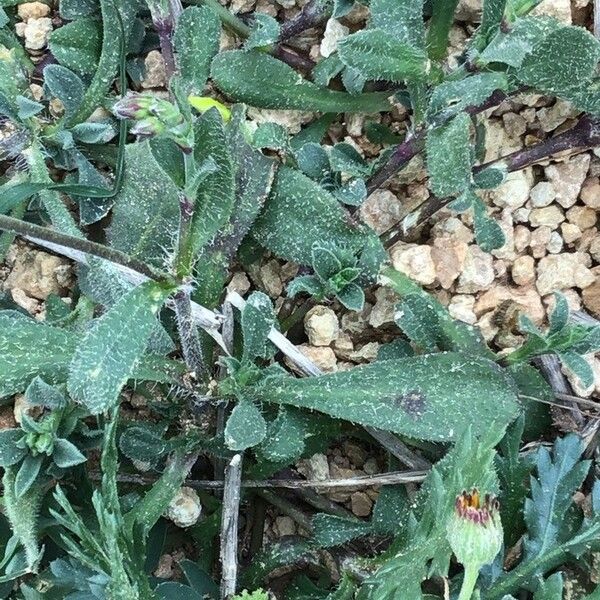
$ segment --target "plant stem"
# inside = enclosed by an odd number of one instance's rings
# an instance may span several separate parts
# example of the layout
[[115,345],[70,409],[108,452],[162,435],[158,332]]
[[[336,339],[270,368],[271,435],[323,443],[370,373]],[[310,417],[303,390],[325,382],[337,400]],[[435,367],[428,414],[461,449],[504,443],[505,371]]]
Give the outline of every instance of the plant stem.
[[122,252],[94,242],[89,241],[84,238],[66,234],[11,217],[4,215],[0,215],[0,230],[9,231],[19,235],[42,240],[86,253],[132,269],[153,279],[160,280],[171,279],[168,275],[154,269],[141,261]]
[[168,8],[166,13],[162,10],[161,3],[149,3],[153,23],[159,37],[159,41],[161,49],[161,53],[164,60],[167,78],[168,81],[176,70],[172,37],[179,17],[183,9],[180,0],[168,0]]
[[504,166],[510,172],[521,170],[531,165],[549,158],[553,155],[568,150],[583,151],[594,147],[600,144],[600,119],[585,115],[579,121],[573,128],[530,147],[522,149],[490,162],[474,167],[475,174],[491,166]]
[[310,0],[295,17],[283,23],[280,30],[279,41],[285,41],[300,34],[306,30],[318,25],[331,15],[333,4],[330,0]]
[[238,543],[238,530],[239,508],[241,493],[242,455],[237,453],[231,460],[225,471],[225,483],[223,497],[223,505],[220,555],[222,567],[222,575],[220,597],[225,600],[234,595],[236,590],[238,563],[237,551]]
[[462,584],[461,590],[459,595],[458,600],[471,600],[479,574],[479,567],[472,565],[466,565],[464,573],[464,578]]

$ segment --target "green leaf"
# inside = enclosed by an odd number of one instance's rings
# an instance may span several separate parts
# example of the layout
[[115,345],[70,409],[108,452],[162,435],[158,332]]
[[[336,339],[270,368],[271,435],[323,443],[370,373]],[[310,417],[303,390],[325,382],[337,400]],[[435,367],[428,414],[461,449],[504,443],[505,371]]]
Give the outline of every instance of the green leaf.
[[513,421],[518,411],[518,401],[509,377],[491,361],[449,352],[439,354],[384,361],[354,368],[348,371],[301,379],[284,378],[265,382],[254,389],[256,399],[320,411],[331,416],[420,439],[447,441],[457,439],[470,423],[478,433],[495,421],[501,426]]
[[275,315],[272,302],[268,296],[262,292],[256,291],[249,296],[245,305],[242,311],[241,321],[244,344],[243,353],[243,359],[252,361],[257,358],[266,358],[268,350],[268,336],[275,322]]
[[95,321],[93,325],[81,339],[71,362],[68,383],[68,389],[73,398],[81,402],[94,414],[107,410],[116,404],[122,387],[133,374],[135,367],[145,350],[149,336],[156,325],[155,315],[171,292],[171,288],[164,288],[153,282],[147,282],[135,288],[122,298],[101,317]]
[[60,64],[80,74],[87,75],[92,74],[97,69],[102,45],[102,29],[100,21],[94,18],[82,18],[70,23],[65,24],[52,32],[49,38],[49,48]]
[[145,462],[154,465],[160,460],[167,450],[167,446],[160,435],[160,431],[154,430],[157,428],[141,425],[128,427],[119,438],[119,447],[122,453],[131,460],[135,460]]
[[35,482],[38,475],[44,459],[42,455],[35,456],[27,455],[18,470],[15,478],[14,489],[15,497],[20,498],[25,495]]
[[442,350],[454,350],[468,353],[472,353],[493,358],[494,354],[489,350],[479,332],[474,327],[451,318],[447,310],[434,298],[408,277],[392,268],[385,268],[382,272],[384,283],[388,285],[402,297],[412,294],[421,296],[427,305],[427,309],[423,308],[429,318],[438,323],[441,332],[438,342],[443,343]]
[[233,165],[236,170],[235,175],[235,204],[229,222],[220,228],[210,245],[210,252],[216,255],[232,259],[246,235],[255,221],[265,202],[273,181],[276,165],[275,161],[265,156],[261,152],[250,146],[244,136],[243,128],[233,122],[228,131],[228,140]]
[[364,291],[356,283],[350,283],[336,294],[336,298],[339,300],[341,304],[349,310],[360,311],[364,308],[365,296]]
[[373,113],[389,110],[388,92],[374,92],[355,95],[320,88],[314,84],[305,80],[286,64],[266,54],[255,51],[244,51],[234,50],[219,53],[212,62],[211,76],[222,92],[239,102],[244,102],[252,106],[282,110],[296,109],[323,112],[360,112]]
[[444,347],[444,332],[441,328],[436,314],[431,305],[422,296],[415,294],[409,294],[404,296],[396,306],[394,317],[396,323],[405,335],[418,347],[426,352],[435,352],[439,346]]
[[400,485],[382,487],[377,498],[373,511],[372,524],[373,529],[376,533],[384,535],[395,535],[398,531],[398,526],[406,517],[409,504],[409,500],[405,488]]
[[241,451],[257,445],[265,438],[266,432],[266,423],[260,411],[253,402],[246,400],[242,400],[234,408],[227,422],[225,429],[225,443],[230,450],[237,451]]
[[48,89],[52,96],[60,100],[65,108],[65,117],[68,119],[76,113],[83,100],[85,90],[83,82],[74,72],[67,68],[60,65],[51,65],[44,67],[44,84]]
[[370,13],[369,28],[381,30],[416,48],[424,50],[425,46],[425,29],[423,15],[423,0],[372,0],[370,4]]
[[160,584],[155,588],[154,592],[158,600],[202,600],[203,596],[197,593],[189,587],[177,582],[165,582]]
[[38,376],[33,379],[27,388],[25,393],[25,397],[28,403],[35,406],[42,406],[51,409],[56,409],[65,407],[67,403],[65,396],[59,389],[46,383],[42,378]]
[[56,465],[62,468],[68,468],[85,462],[87,459],[77,447],[67,439],[57,438],[54,443],[54,448],[52,454],[52,458]]
[[49,326],[12,311],[1,311],[0,316],[0,398],[23,391],[37,375],[48,382],[55,383],[65,379],[68,369],[68,365],[76,345],[74,337],[65,330]]
[[500,512],[504,530],[506,546],[510,547],[519,540],[525,528],[523,510],[525,499],[528,491],[527,480],[533,466],[532,461],[520,455],[521,441],[524,429],[524,419],[521,415],[508,429],[503,439],[499,445],[500,455],[496,457],[496,466],[501,485],[500,504]]
[[59,12],[61,17],[66,20],[71,20],[89,16],[98,12],[99,6],[98,0],[61,0],[59,6]]
[[179,562],[180,567],[184,574],[190,586],[203,598],[214,598],[218,597],[218,587],[210,575],[196,563],[190,560],[185,559]]
[[250,50],[257,48],[267,47],[278,40],[280,33],[280,26],[277,20],[273,17],[267,14],[261,13],[255,13],[253,27],[251,32],[245,43],[244,48]]
[[463,111],[470,106],[475,107],[480,105],[488,99],[495,90],[508,90],[508,80],[504,73],[498,72],[496,73],[478,73],[457,81],[446,81],[435,87],[431,95],[427,111],[430,119],[437,116],[446,119]]
[[600,43],[588,32],[584,29],[579,27],[563,27],[544,38],[540,43],[535,45],[532,52],[526,56],[521,66],[516,72],[516,77],[524,84],[546,92],[560,94],[562,90],[579,87],[585,81],[589,79],[594,75],[600,56]]
[[305,446],[304,439],[309,436],[310,429],[303,414],[295,409],[282,406],[280,405],[278,415],[274,421],[269,425],[266,436],[261,445],[260,452],[266,459],[274,462],[289,461],[299,458],[303,451]]
[[199,165],[210,157],[217,165],[216,171],[208,174],[200,187],[196,202],[192,224],[192,254],[196,254],[213,239],[217,232],[229,222],[234,206],[236,189],[234,160],[228,141],[222,118],[216,109],[211,109],[202,115],[195,125],[195,148],[194,157]]
[[86,122],[75,125],[70,131],[75,139],[84,143],[90,144],[107,143],[115,136],[115,131],[110,123],[90,123]]
[[31,117],[43,110],[44,106],[40,103],[32,100],[24,96],[18,95],[16,98],[16,102],[18,109],[18,115],[19,119],[26,119]]
[[555,301],[555,305],[549,317],[549,326],[548,335],[550,336],[560,332],[567,326],[570,312],[568,303],[564,294],[555,291],[554,295]]
[[366,185],[364,180],[360,178],[354,178],[347,181],[334,191],[334,194],[337,199],[344,204],[351,206],[359,206],[366,200],[368,193]]
[[548,35],[559,30],[563,26],[553,18],[541,18],[528,17],[515,20],[508,33],[498,32],[479,56],[478,61],[483,64],[499,62],[519,69],[527,55],[531,53],[535,46]]
[[574,373],[576,377],[580,380],[581,384],[584,388],[590,387],[594,382],[594,374],[592,369],[588,362],[581,355],[574,352],[566,351],[556,352],[562,364],[568,369]]
[[354,147],[350,143],[342,142],[334,145],[330,152],[329,159],[331,170],[338,172],[346,173],[353,176],[360,177],[368,176],[370,172],[369,166],[364,159]]
[[370,534],[372,530],[371,524],[360,520],[320,513],[315,515],[312,520],[314,541],[318,546],[327,548],[341,545],[355,538]]
[[492,189],[497,187],[503,183],[506,177],[507,173],[505,168],[488,167],[479,171],[478,171],[473,174],[473,182],[476,187],[480,189]]
[[475,197],[473,202],[474,230],[477,243],[481,249],[487,252],[503,247],[506,242],[504,233],[498,222],[487,214],[487,208],[481,199]]
[[572,503],[572,496],[580,487],[589,469],[590,461],[580,461],[584,448],[582,439],[572,433],[556,440],[552,454],[545,448],[539,448],[536,464],[537,468],[537,479],[531,478],[531,498],[525,502],[525,518],[528,534],[524,541],[524,551],[523,564],[533,560],[560,544],[562,532],[566,524],[566,515]]
[[15,444],[22,438],[24,434],[22,430],[17,428],[12,429],[6,429],[0,430],[0,466],[5,467],[16,464],[27,454],[27,450],[19,447]]
[[299,170],[312,179],[319,182],[330,174],[331,167],[328,153],[325,150],[319,143],[309,142],[301,146],[295,153],[296,162]]
[[483,5],[481,23],[475,42],[478,47],[486,47],[490,37],[499,30],[505,11],[507,0],[483,0]]
[[356,70],[368,79],[381,80],[388,80],[398,82],[425,78],[428,74],[429,66],[427,56],[424,50],[416,48],[401,40],[392,34],[381,30],[364,30],[346,37],[338,43],[339,55],[345,65]]
[[427,44],[429,55],[432,60],[441,60],[445,57],[449,41],[449,35],[454,19],[454,14],[459,0],[433,0],[432,5],[432,14],[427,35]]
[[[317,242],[322,243],[324,239],[348,246],[350,250],[358,251],[366,242],[368,229],[349,220],[345,212],[333,195],[298,171],[287,167],[281,167],[278,172],[264,211],[252,230],[252,234],[258,242],[282,258],[307,265],[311,263],[313,245]],[[298,236],[300,230],[302,235]]]
[[546,579],[541,581],[539,586],[534,595],[533,600],[563,600],[563,576],[561,572],[557,572]]
[[148,263],[163,266],[165,258],[165,250],[172,246],[172,232],[177,230],[179,215],[178,189],[153,156],[148,142],[126,145],[125,154],[125,169],[123,183],[115,198],[111,224],[108,230],[108,237],[110,245],[132,256],[141,258]]
[[219,44],[221,29],[220,21],[216,14],[209,8],[204,6],[200,7],[190,6],[183,11],[178,20],[173,39],[177,65],[187,94],[199,94],[203,91],[210,72],[210,63],[219,50]]
[[435,195],[442,197],[460,194],[468,188],[471,178],[471,168],[472,164],[470,142],[470,117],[464,113],[460,113],[446,125],[433,129],[427,137],[426,145],[427,159],[427,167],[430,178],[431,189]]
[[285,127],[276,123],[269,122],[260,124],[254,133],[252,143],[257,148],[266,148],[285,151],[289,147],[288,133]]

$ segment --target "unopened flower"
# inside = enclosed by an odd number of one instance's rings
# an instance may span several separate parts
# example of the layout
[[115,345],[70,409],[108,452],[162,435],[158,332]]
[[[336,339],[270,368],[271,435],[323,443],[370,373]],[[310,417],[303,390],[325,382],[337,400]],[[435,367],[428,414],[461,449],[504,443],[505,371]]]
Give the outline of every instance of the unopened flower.
[[496,497],[490,494],[481,495],[475,487],[471,492],[463,491],[456,499],[454,513],[447,526],[447,537],[451,547],[457,559],[465,567],[465,576],[459,600],[470,599],[480,568],[485,565],[492,563],[502,546],[503,540],[503,531],[499,513],[499,503]]
[[113,112],[118,118],[135,120],[135,123],[130,132],[143,137],[161,136],[170,138],[185,152],[190,152],[192,148],[192,129],[190,124],[181,113],[175,104],[150,94],[129,93],[113,106]]

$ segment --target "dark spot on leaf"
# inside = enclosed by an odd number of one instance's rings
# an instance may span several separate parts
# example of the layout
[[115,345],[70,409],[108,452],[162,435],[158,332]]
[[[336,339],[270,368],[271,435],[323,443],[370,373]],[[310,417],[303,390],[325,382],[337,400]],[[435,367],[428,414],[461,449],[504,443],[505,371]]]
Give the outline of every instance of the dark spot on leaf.
[[403,395],[395,397],[393,401],[395,405],[403,410],[408,415],[414,419],[418,419],[422,417],[426,409],[426,398],[419,390],[412,390]]

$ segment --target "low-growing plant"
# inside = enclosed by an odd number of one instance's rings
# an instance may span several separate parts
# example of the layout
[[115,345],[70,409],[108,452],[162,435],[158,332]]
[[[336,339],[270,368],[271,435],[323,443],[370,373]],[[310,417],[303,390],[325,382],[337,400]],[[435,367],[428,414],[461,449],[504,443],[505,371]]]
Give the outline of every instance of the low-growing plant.
[[[0,201],[1,248],[5,253],[16,236],[79,262],[73,308],[48,300],[45,322],[30,318],[7,300],[0,314],[0,395],[8,400],[23,392],[32,412],[22,411],[19,426],[0,431],[0,464],[3,468],[3,512],[9,524],[2,567],[3,598],[203,598],[220,594],[213,577],[220,497],[201,496],[212,513],[186,539],[199,561],[179,563],[187,583],[160,580],[152,574],[165,543],[182,538],[161,519],[201,453],[211,457],[215,467],[243,453],[243,478],[268,478],[325,449],[339,436],[388,435],[424,464],[435,461],[418,491],[394,484],[380,492],[371,521],[320,513],[304,525],[311,538],[279,543],[255,555],[240,575],[221,547],[225,596],[238,584],[239,598],[265,598],[269,575],[279,567],[320,560],[319,552],[365,537],[377,540],[376,550],[346,561],[338,583],[326,575],[290,577],[286,598],[470,599],[475,589],[482,599],[562,596],[562,566],[600,549],[599,489],[581,439],[573,434],[533,450],[531,428],[547,415],[540,403],[554,401],[553,391],[533,365],[532,358],[552,353],[588,387],[594,376],[584,356],[600,349],[600,326],[572,325],[565,298],[558,294],[546,333],[521,315],[522,343],[510,353],[496,353],[474,327],[453,319],[435,298],[388,264],[386,249],[442,209],[472,212],[475,239],[485,252],[502,247],[505,237],[480,192],[499,186],[509,174],[566,149],[581,150],[597,145],[599,101],[597,72],[600,44],[586,29],[530,14],[537,0],[484,0],[481,23],[453,62],[447,60],[457,0],[369,0],[367,25],[342,39],[334,52],[316,66],[286,41],[330,17],[343,18],[355,3],[345,0],[311,0],[286,24],[258,12],[244,22],[215,0],[146,2],[59,0],[58,11],[65,23],[51,34],[48,45],[56,62],[42,63],[43,95],[33,97],[29,84],[35,70],[14,31],[19,1],[0,2],[0,111],[3,116],[2,152],[14,164],[2,178]],[[288,318],[292,323],[314,300],[356,312],[363,309],[366,288],[377,281],[397,294],[395,338],[373,363],[324,375],[281,334],[283,315],[263,291],[253,291],[244,301],[225,292],[235,264],[253,268],[265,254],[300,265],[300,274],[288,285],[287,296],[308,295]],[[573,128],[487,164],[482,160],[484,111],[523,91],[558,96],[585,112]],[[360,220],[355,208],[423,151],[432,196],[395,230],[380,236]],[[383,149],[368,161],[349,142],[321,143],[337,113],[389,113],[397,103],[411,113],[405,138],[377,123],[370,132]],[[294,136],[278,123],[255,124],[246,107],[324,113]],[[168,81],[168,95],[139,91],[143,75],[141,55],[160,45]],[[145,399],[147,418],[125,423],[122,405],[134,392]],[[237,533],[229,513],[238,507],[224,499],[222,546]],[[244,40],[238,49],[219,51],[223,27]],[[573,504],[574,492],[590,492],[590,507]],[[295,368],[313,376],[299,378],[286,369],[280,350]],[[520,541],[523,553],[516,559],[508,550]],[[231,464],[224,485],[233,485]],[[133,466],[149,472],[137,479]]]

